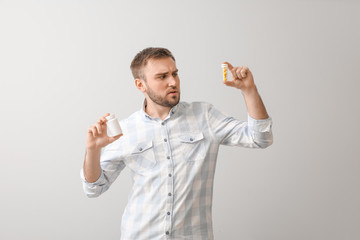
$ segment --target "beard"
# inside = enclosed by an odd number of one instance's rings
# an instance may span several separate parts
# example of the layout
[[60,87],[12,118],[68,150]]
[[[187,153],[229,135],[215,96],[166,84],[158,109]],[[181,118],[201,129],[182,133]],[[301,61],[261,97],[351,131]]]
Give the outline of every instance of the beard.
[[[145,84],[147,88],[147,93],[150,99],[155,103],[162,106],[167,107],[171,107],[171,108],[175,106],[179,103],[180,99],[180,91],[178,91],[179,97],[175,96],[171,96],[169,100],[166,99],[167,95],[164,97],[161,96],[157,94],[145,83]],[[175,87],[171,88],[175,90],[177,88]]]

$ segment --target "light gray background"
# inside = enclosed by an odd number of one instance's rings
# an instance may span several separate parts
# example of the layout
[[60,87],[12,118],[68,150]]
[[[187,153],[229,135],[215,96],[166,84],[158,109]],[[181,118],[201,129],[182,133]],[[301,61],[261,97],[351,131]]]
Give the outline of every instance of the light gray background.
[[274,240],[333,239],[360,240],[359,114],[360,24],[360,5],[358,1],[176,1],[76,1],[6,1],[0,0],[0,102],[1,106],[0,217],[0,239],[119,239],[121,218],[131,184],[128,170],[124,171],[107,193],[96,199],[88,199],[83,193],[79,175],[84,155],[86,129],[105,113],[112,112],[123,118],[140,109],[144,97],[134,86],[129,66],[134,55],[145,47],[160,46],[169,48],[176,57],[181,81],[182,101],[208,101],[223,111],[240,119],[246,119],[246,108],[240,91],[223,85],[220,65],[225,59],[236,65],[249,65],[269,113],[273,119],[274,145],[264,150],[222,147],[219,154],[215,182],[213,213],[215,239]]

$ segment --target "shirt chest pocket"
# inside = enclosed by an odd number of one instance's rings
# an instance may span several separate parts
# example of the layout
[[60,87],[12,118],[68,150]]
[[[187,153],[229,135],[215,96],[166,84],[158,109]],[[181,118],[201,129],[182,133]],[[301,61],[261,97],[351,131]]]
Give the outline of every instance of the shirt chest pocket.
[[180,146],[182,153],[184,157],[187,162],[193,162],[199,160],[204,159],[206,155],[206,151],[204,141],[204,136],[202,132],[198,132],[200,133],[188,133],[182,134],[179,136],[180,142]]
[[130,152],[130,154],[126,157],[125,161],[127,166],[132,170],[140,174],[144,174],[155,167],[157,163],[154,152],[153,142],[151,141],[146,141],[148,142],[143,142],[136,145]]

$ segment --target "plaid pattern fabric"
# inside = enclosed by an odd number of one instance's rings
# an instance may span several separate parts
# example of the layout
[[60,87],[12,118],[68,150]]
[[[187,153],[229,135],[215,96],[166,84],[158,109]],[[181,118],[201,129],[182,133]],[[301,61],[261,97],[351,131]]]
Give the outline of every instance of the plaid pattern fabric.
[[123,240],[176,239],[189,239],[204,240],[213,239],[212,211],[213,182],[219,145],[238,146],[253,148],[264,148],[272,144],[271,119],[261,120],[256,120],[248,116],[248,121],[240,121],[227,116],[216,109],[210,104],[201,102],[188,103],[181,102],[170,110],[168,117],[163,120],[148,116],[143,108],[120,122],[124,134],[120,139],[105,147],[102,152],[101,157],[102,174],[95,183],[87,183],[81,169],[81,176],[85,193],[90,197],[96,197],[106,191],[125,167],[130,169],[133,184],[123,216],[121,230]]

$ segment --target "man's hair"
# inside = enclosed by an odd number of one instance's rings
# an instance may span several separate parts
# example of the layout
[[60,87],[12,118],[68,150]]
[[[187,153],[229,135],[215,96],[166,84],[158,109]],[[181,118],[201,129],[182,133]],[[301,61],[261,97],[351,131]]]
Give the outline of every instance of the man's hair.
[[156,48],[150,47],[144,49],[137,54],[132,61],[130,66],[134,79],[140,78],[146,80],[143,72],[143,68],[146,66],[147,62],[151,59],[158,59],[171,57],[175,62],[175,59],[171,52],[168,49],[164,48]]

